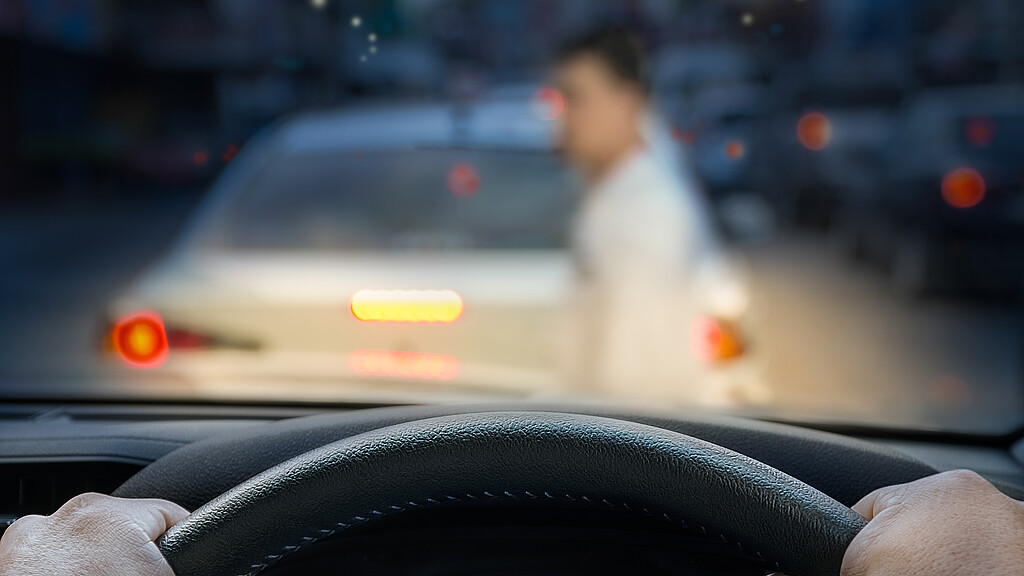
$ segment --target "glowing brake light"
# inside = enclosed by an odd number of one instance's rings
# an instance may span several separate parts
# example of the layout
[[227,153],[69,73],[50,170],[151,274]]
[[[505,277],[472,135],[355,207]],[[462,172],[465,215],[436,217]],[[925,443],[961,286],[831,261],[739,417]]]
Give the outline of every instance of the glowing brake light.
[[801,117],[797,126],[797,135],[799,140],[803,146],[812,151],[821,151],[829,145],[832,139],[833,133],[832,123],[826,115],[820,112],[809,112]]
[[141,368],[153,368],[162,364],[167,358],[169,347],[163,322],[159,315],[151,311],[145,311],[126,316],[116,322],[111,332],[111,341],[114,349],[124,362],[134,367]]
[[708,363],[720,362],[738,357],[742,354],[743,348],[737,331],[732,324],[709,316],[702,316],[692,321],[690,329],[690,342],[691,352],[697,360]]
[[725,151],[728,158],[735,160],[742,158],[746,152],[744,143],[739,140],[730,140],[725,147]]
[[365,375],[438,380],[450,380],[458,374],[460,363],[451,355],[381,350],[363,350],[355,350],[349,355],[348,364],[351,371],[360,375]]
[[471,197],[479,191],[481,183],[479,174],[470,164],[457,164],[448,172],[447,183],[450,192],[454,195],[461,198]]
[[985,147],[990,145],[994,139],[996,134],[996,125],[992,118],[984,116],[975,116],[967,119],[964,124],[964,136],[971,145],[977,147]]
[[963,209],[975,206],[983,200],[986,192],[986,185],[984,179],[976,170],[969,168],[959,168],[946,175],[942,182],[941,187],[942,196],[946,203],[955,208]]
[[455,323],[463,313],[463,299],[456,292],[449,290],[360,290],[351,297],[350,308],[353,316],[363,322],[439,323]]
[[531,99],[530,104],[531,108],[536,116],[542,120],[547,121],[551,121],[557,119],[565,112],[566,106],[565,98],[561,92],[553,88],[545,87],[537,91]]

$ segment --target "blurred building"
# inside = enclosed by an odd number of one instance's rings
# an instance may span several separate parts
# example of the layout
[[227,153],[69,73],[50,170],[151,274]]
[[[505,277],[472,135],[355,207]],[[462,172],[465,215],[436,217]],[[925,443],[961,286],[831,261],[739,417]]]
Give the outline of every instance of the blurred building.
[[3,50],[0,102],[9,103],[0,114],[0,163],[7,177],[0,196],[22,200],[55,193],[87,199],[144,188],[191,188],[231,159],[241,142],[257,128],[294,108],[333,102],[336,79],[337,18],[311,9],[308,3],[279,0],[76,0],[72,1],[0,0],[0,40]]
[[[567,36],[608,21],[636,28],[656,52],[676,51],[683,56],[667,59],[667,76],[696,59],[685,55],[740,53],[747,59],[737,83],[748,91],[752,81],[795,96],[768,98],[760,116],[793,113],[814,103],[813,94],[836,89],[854,99],[864,81],[908,91],[922,85],[1020,81],[1024,75],[1024,48],[1017,38],[1024,11],[1017,0],[808,0],[801,2],[774,0],[474,0],[0,0],[0,171],[4,176],[0,196],[4,200],[62,197],[86,200],[155,190],[199,189],[256,129],[293,110],[338,105],[359,97],[418,98],[449,97],[467,77],[485,85],[540,81],[549,54]],[[693,102],[669,101],[680,116],[693,115]],[[669,98],[699,98],[691,81]]]

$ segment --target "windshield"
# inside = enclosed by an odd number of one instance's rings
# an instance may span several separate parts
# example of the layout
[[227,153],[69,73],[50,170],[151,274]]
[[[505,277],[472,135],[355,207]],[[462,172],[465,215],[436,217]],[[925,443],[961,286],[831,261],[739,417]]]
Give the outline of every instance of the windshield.
[[0,401],[90,401],[374,404],[519,399],[566,399],[735,413],[778,420],[998,435],[1024,426],[1024,54],[1019,45],[1024,8],[1002,0],[805,1],[311,0],[129,2],[0,0]]

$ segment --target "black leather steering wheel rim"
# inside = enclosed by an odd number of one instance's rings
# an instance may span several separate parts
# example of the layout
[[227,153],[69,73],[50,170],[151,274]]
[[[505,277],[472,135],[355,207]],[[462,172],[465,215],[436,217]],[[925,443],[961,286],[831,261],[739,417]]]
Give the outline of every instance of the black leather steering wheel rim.
[[355,525],[417,507],[518,505],[571,507],[585,504],[619,507],[684,523],[714,538],[722,538],[792,576],[837,575],[847,545],[865,524],[863,518],[827,495],[771,467],[715,444],[647,425],[601,417],[547,412],[491,412],[453,415],[398,424],[328,444],[280,464],[236,486],[192,513],[157,542],[178,576],[255,574],[296,549]]

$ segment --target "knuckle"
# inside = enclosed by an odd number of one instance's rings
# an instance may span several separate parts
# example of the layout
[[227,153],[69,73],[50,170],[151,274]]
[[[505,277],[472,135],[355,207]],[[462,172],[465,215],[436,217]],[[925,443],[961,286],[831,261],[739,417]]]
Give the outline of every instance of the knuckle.
[[33,514],[20,517],[8,527],[7,531],[15,530],[19,528],[24,529],[26,526],[37,523],[46,519],[45,516]]
[[109,506],[107,501],[109,497],[95,493],[87,493],[76,496],[70,500],[54,513],[53,517],[73,529],[85,526],[99,526],[110,522],[116,518],[116,511]]
[[45,522],[45,517],[38,515],[27,515],[19,518],[12,524],[8,527],[4,533],[4,537],[17,537],[23,533],[33,531],[41,522]]
[[95,493],[84,493],[74,497],[63,506],[62,506],[61,510],[67,509],[71,511],[92,507],[100,503],[104,497],[102,495]]
[[989,482],[976,472],[964,469],[959,469],[945,472],[941,476],[954,484],[970,488],[989,487]]

